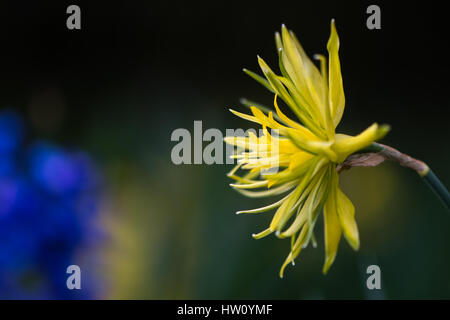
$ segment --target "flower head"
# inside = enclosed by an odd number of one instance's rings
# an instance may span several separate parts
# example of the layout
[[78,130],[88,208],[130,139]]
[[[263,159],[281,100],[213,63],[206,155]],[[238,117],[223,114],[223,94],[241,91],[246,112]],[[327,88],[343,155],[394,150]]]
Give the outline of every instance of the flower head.
[[[340,189],[336,167],[350,155],[384,136],[389,130],[388,126],[375,123],[357,136],[352,136],[336,133],[335,129],[340,122],[344,111],[345,99],[339,57],[339,38],[333,20],[331,26],[331,34],[327,45],[328,55],[328,65],[325,57],[320,55],[314,56],[320,63],[320,71],[308,57],[294,34],[283,25],[281,35],[277,32],[275,37],[279,58],[280,75],[275,74],[262,58],[258,57],[258,61],[265,78],[245,69],[243,70],[273,93],[275,113],[264,107],[250,106],[252,116],[231,110],[235,115],[258,124],[262,126],[262,136],[258,137],[250,132],[249,137],[226,137],[225,142],[240,147],[241,151],[233,157],[238,159],[238,163],[227,176],[237,181],[231,187],[249,197],[263,197],[285,194],[280,200],[270,205],[257,209],[241,211],[237,213],[256,213],[276,210],[269,227],[265,230],[252,236],[257,239],[273,233],[280,238],[291,238],[291,250],[280,271],[281,278],[285,267],[297,257],[301,251],[310,241],[315,242],[313,230],[319,214],[323,209],[325,236],[325,261],[322,272],[326,273],[335,259],[341,234],[355,251],[359,248],[358,230],[354,217],[355,210],[353,204]],[[283,113],[277,102],[279,97],[297,117],[298,121],[292,120]],[[235,173],[240,169],[251,170],[241,177]],[[274,173],[272,169],[281,169]]]

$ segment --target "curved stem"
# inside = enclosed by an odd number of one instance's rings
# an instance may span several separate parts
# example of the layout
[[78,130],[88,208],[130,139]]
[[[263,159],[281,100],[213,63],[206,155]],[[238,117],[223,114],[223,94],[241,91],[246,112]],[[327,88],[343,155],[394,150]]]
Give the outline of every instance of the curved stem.
[[[408,155],[404,154],[393,148],[389,146],[378,143],[373,143],[374,147],[380,148],[378,153],[383,156],[387,159],[398,163],[402,166],[409,168],[415,171],[422,177],[426,177],[430,170],[428,166],[423,162],[419,160],[413,158]],[[448,190],[447,193],[448,195]]]
[[381,148],[380,153],[386,156],[387,159],[392,160],[397,162],[401,165],[410,168],[414,170],[423,178],[426,183],[441,200],[448,210],[450,207],[450,195],[448,190],[434,173],[424,162],[420,161],[400,152],[392,147],[377,143],[373,143],[375,148]]
[[392,147],[378,143],[372,143],[371,145],[350,156],[338,167],[338,171],[355,166],[375,166],[386,160],[390,160],[396,162],[402,166],[409,168],[415,171],[423,178],[425,182],[441,200],[448,210],[450,210],[450,195],[448,190],[428,166],[423,162],[400,152]]
[[428,186],[429,186],[442,201],[446,206],[448,210],[449,208],[450,210],[450,198],[448,190],[446,188],[439,179],[430,168],[429,171],[423,178]]

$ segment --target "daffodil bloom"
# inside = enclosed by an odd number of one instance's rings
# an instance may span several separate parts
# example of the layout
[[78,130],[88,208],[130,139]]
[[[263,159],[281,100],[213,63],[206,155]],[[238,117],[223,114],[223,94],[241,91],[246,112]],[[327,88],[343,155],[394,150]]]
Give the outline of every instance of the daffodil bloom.
[[[241,148],[241,152],[234,156],[239,162],[227,176],[237,181],[230,186],[247,196],[256,198],[270,196],[283,195],[281,199],[270,205],[261,208],[241,211],[236,213],[257,213],[275,210],[272,220],[268,228],[252,236],[258,239],[273,233],[280,238],[291,238],[290,252],[280,270],[281,278],[286,266],[296,258],[304,247],[315,241],[313,231],[319,214],[323,211],[324,220],[325,258],[323,272],[326,273],[335,259],[342,234],[352,248],[357,250],[360,244],[357,225],[354,218],[355,209],[352,203],[339,187],[339,179],[336,167],[352,154],[384,136],[389,130],[388,126],[380,126],[375,123],[358,135],[354,136],[336,133],[335,129],[340,122],[343,114],[345,101],[339,56],[339,40],[334,21],[331,21],[331,34],[327,45],[328,55],[328,65],[325,57],[320,55],[315,56],[320,63],[320,71],[308,57],[294,34],[283,25],[281,35],[277,32],[275,38],[279,56],[280,75],[275,74],[262,58],[258,57],[258,61],[265,78],[250,71],[243,70],[274,93],[274,112],[251,105],[251,115],[231,110],[235,115],[261,125],[263,133],[260,137],[250,133],[248,137],[226,137],[225,141]],[[282,100],[287,107],[297,116],[298,120],[292,120],[285,115],[278,104],[278,99]],[[280,167],[279,172],[264,174],[265,170]],[[237,170],[251,170],[242,176],[237,176]],[[273,133],[277,131],[277,138]]]

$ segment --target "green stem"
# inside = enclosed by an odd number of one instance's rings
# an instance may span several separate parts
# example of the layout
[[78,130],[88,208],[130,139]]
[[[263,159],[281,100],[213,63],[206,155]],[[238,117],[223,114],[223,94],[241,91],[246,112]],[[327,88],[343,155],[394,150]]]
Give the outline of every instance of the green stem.
[[423,178],[426,183],[441,200],[448,210],[450,210],[450,194],[448,190],[434,173],[424,162],[420,161],[400,152],[392,147],[377,143],[373,143],[369,147],[361,151],[368,152],[375,152],[385,157],[385,158],[396,162],[403,166],[407,167],[414,170]]
[[450,195],[448,190],[430,168],[428,172],[425,176],[422,176],[426,183],[442,201],[447,208],[448,209],[450,209]]
[[450,195],[448,190],[428,166],[423,162],[400,152],[392,147],[378,143],[373,143],[365,148],[358,151],[350,156],[342,163],[337,166],[337,172],[354,167],[360,167],[377,166],[385,160],[391,160],[403,166],[415,170],[425,182],[442,201],[446,208],[450,211]]

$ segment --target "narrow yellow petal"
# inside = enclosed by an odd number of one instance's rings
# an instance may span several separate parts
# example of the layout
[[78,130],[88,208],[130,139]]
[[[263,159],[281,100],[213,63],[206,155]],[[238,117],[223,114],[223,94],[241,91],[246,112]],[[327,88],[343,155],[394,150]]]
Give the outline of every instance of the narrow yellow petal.
[[262,187],[267,186],[268,182],[267,180],[261,180],[263,181],[258,181],[253,183],[247,184],[230,184],[231,187],[238,189],[253,189]]
[[290,80],[276,75],[265,62],[262,58],[258,57],[258,62],[262,71],[273,88],[275,92],[291,109],[301,121],[301,122],[318,136],[324,135],[320,132],[320,128],[311,120],[310,116],[311,116],[310,112],[315,110],[311,106],[311,104],[309,108],[305,108],[305,105],[296,103],[291,95],[288,91],[285,86],[289,84]]
[[277,114],[280,118],[284,122],[291,127],[297,129],[301,134],[305,136],[305,138],[318,140],[316,139],[319,139],[309,130],[303,126],[292,120],[282,113],[278,105],[277,100],[277,95],[275,95],[274,100],[274,104]]
[[289,194],[278,201],[272,204],[259,208],[254,209],[237,211],[236,214],[242,214],[259,213],[266,212],[272,209],[279,207],[289,196]]
[[270,84],[274,90],[274,92],[278,94],[294,112],[299,112],[298,107],[297,107],[292,99],[286,89],[277,77],[276,75],[262,58],[258,57],[258,62],[262,71],[266,77]]
[[[301,196],[298,201],[299,205],[297,215],[294,220],[292,224],[283,232],[279,232],[278,237],[280,238],[284,238],[293,236],[304,225],[308,218],[307,210],[308,210],[310,200],[308,203],[305,202],[306,198],[309,200],[313,197],[310,196],[312,188],[315,187],[315,183],[310,183],[308,187]],[[280,230],[284,225],[288,219],[285,218],[280,221],[280,225],[278,229]]]
[[282,41],[280,35],[280,33],[279,32],[275,32],[275,40],[277,51],[279,51],[283,49]]
[[315,166],[313,164],[308,170],[305,176],[297,187],[292,193],[288,199],[279,207],[274,216],[272,220],[270,225],[270,229],[274,231],[279,229],[278,228],[280,221],[284,220],[285,216],[289,216],[294,209],[295,211],[295,205],[300,196],[304,191],[309,184],[314,173]]
[[292,81],[288,78],[284,77],[277,77],[280,82],[288,89],[291,96],[295,104],[298,108],[296,110],[292,109],[302,123],[307,127],[317,136],[325,140],[326,136],[324,130],[324,123],[322,115],[320,110],[317,105],[311,105],[308,103],[306,101]]
[[354,250],[358,250],[360,245],[359,240],[359,235],[357,225],[355,219],[354,220],[355,209],[352,203],[344,193],[337,186],[337,190],[336,205],[338,214],[341,226],[345,237],[347,241]]
[[336,140],[332,148],[334,149],[339,156],[339,162],[344,161],[347,156],[370,145],[371,143],[384,137],[391,128],[387,125],[377,126],[379,125],[375,123],[372,125],[357,136],[351,136],[340,134],[336,134]]
[[327,67],[326,63],[327,63],[326,57],[320,54],[316,54],[315,53],[314,58],[320,62],[320,70],[323,82],[324,87],[327,91],[328,89],[328,74]]
[[324,103],[323,101],[324,107],[325,121],[329,139],[334,139],[335,129],[334,123],[331,114],[329,97],[328,84],[328,79],[327,60],[323,55],[317,54],[313,57],[320,61],[321,76],[322,78],[323,86],[325,93]]
[[241,164],[236,164],[238,165],[235,165],[231,171],[227,174],[228,177],[233,176],[236,172],[241,166]]
[[[238,182],[243,183],[252,183],[258,181],[256,180],[246,179],[242,177],[240,177],[234,174],[228,174],[227,176],[232,179]],[[257,169],[256,167],[255,170]]]
[[321,120],[325,126],[327,130],[328,134],[332,135],[334,131],[334,126],[332,129],[331,122],[329,124],[327,117],[328,109],[328,97],[326,80],[318,69],[305,52],[300,43],[293,32],[290,31],[291,38],[299,53],[301,57],[303,63],[304,69],[303,69],[306,82],[308,88],[311,96],[315,104],[318,108],[320,112],[321,116]]
[[304,183],[301,183],[289,196],[281,205],[277,210],[273,217],[269,228],[273,231],[278,230],[279,222],[285,218],[285,216],[290,216],[293,211],[295,210],[295,206],[294,206],[302,192],[303,192],[304,187]]
[[268,81],[257,74],[249,70],[244,68],[243,71],[248,75],[261,84],[267,89],[272,92],[275,92]]
[[315,155],[326,155],[331,161],[335,162],[339,159],[335,151],[332,147],[333,141],[316,140],[306,139],[298,130],[292,129],[283,129],[279,132],[288,136],[296,146],[300,149]]
[[253,191],[242,189],[233,189],[240,193],[248,197],[253,198],[259,198],[279,195],[286,192],[295,187],[299,180],[295,180],[288,183],[283,184],[275,188],[261,191]]
[[273,119],[273,118],[266,116],[261,110],[256,107],[252,106],[250,109],[255,117],[259,122],[262,125],[271,128],[278,129],[283,127],[283,126],[274,120]]
[[322,202],[326,187],[325,174],[329,171],[326,167],[316,174],[308,186],[304,191],[294,207],[298,206],[298,210],[297,215],[292,224],[285,231],[281,232],[282,229],[287,221],[291,217],[284,217],[279,223],[278,230],[280,233],[277,235],[282,238],[293,236],[302,226],[307,221],[312,230],[312,228],[319,206]]
[[282,27],[283,59],[282,59],[284,67],[300,93],[305,99],[308,104],[312,106],[315,105],[310,92],[307,85],[306,80],[304,67],[304,63],[301,55],[293,41],[289,32],[287,28],[283,25]]
[[224,142],[228,144],[237,146],[246,150],[258,150],[258,148],[262,148],[263,147],[261,144],[257,143],[257,140],[247,137],[233,136],[229,136],[224,138]]
[[280,278],[283,278],[284,272],[285,267],[290,263],[293,263],[295,258],[299,255],[303,247],[303,245],[306,239],[305,239],[307,234],[308,234],[309,229],[307,225],[304,225],[297,239],[291,249],[290,253],[283,264],[280,270]]
[[331,115],[333,119],[334,127],[338,125],[342,117],[344,110],[345,102],[345,98],[339,57],[338,52],[340,43],[339,42],[339,38],[336,29],[334,19],[331,22],[331,32],[329,40],[327,45],[327,49],[329,54],[329,96],[331,112]]
[[273,231],[269,230],[271,229],[270,228],[266,229],[261,232],[256,234],[252,234],[252,237],[255,239],[260,239],[264,237],[265,237],[273,232]]
[[237,116],[246,120],[257,123],[261,123],[255,117],[239,112],[232,109],[230,109],[228,110]]
[[338,247],[342,232],[340,224],[338,215],[336,209],[336,196],[337,190],[335,186],[337,177],[334,175],[332,175],[330,188],[327,199],[324,206],[324,222],[325,254],[325,262],[323,268],[323,273],[326,274],[333,263],[335,259],[337,253]]

